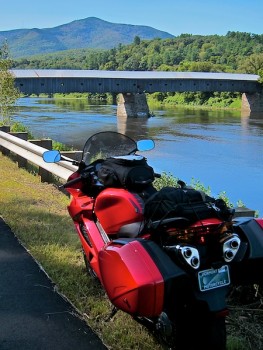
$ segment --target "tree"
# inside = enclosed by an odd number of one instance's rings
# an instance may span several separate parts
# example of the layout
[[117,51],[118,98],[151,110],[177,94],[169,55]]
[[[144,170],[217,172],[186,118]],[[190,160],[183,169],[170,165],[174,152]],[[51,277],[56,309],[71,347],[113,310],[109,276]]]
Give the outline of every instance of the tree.
[[10,117],[14,109],[16,100],[18,99],[20,95],[19,90],[15,86],[15,79],[13,75],[10,70],[12,66],[12,61],[9,57],[9,52],[7,42],[5,42],[0,49],[0,113],[2,120],[1,119],[2,124],[10,125]]
[[135,36],[134,39],[134,44],[136,45],[140,45],[141,40],[139,36]]
[[260,70],[261,72],[263,69],[263,54],[252,54],[246,59],[242,62],[240,69],[246,72],[246,73],[255,74],[260,74]]

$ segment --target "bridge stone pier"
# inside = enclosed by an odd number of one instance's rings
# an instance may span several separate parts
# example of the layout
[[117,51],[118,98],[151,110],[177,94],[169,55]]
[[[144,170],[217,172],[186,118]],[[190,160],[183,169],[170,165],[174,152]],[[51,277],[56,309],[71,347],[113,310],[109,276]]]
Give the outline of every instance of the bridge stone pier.
[[146,95],[143,93],[120,93],[117,97],[117,117],[149,117],[150,115],[149,108],[147,102]]
[[259,92],[253,93],[243,93],[242,96],[242,111],[250,112],[254,113],[253,112],[257,113],[259,112],[263,112],[263,91]]

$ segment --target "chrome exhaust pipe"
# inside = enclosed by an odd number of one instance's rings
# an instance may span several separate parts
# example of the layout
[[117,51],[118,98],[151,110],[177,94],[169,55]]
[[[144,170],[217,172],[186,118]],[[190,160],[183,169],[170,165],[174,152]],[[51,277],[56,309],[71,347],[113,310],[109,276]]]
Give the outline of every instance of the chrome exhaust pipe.
[[181,245],[165,246],[164,249],[169,252],[174,254],[177,258],[178,259],[179,257],[180,262],[186,263],[188,265],[192,268],[197,270],[200,266],[200,259],[199,252],[195,247],[181,244],[183,245]]
[[227,262],[231,262],[235,257],[240,247],[241,243],[241,241],[238,235],[235,233],[225,237],[222,242],[223,244],[222,248],[223,252],[223,257],[226,263]]
[[178,250],[179,254],[184,261],[185,262],[190,266],[195,269],[198,269],[200,266],[200,258],[199,253],[197,249],[191,246],[185,246],[177,245],[176,248]]

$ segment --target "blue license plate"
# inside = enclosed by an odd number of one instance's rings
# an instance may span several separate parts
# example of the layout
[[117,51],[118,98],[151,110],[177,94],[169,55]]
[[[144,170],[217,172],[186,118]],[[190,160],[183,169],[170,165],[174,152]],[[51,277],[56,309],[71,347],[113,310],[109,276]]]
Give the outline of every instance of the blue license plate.
[[206,291],[217,288],[223,287],[230,284],[230,280],[229,269],[227,265],[225,265],[217,269],[211,269],[200,271],[198,273],[198,279],[200,291]]

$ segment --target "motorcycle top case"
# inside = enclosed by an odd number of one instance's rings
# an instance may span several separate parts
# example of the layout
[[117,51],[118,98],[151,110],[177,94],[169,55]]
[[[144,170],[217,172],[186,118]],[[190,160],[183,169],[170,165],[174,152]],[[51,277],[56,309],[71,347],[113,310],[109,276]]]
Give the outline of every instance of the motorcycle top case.
[[165,305],[175,298],[175,294],[171,293],[174,284],[182,285],[186,276],[185,272],[176,265],[173,262],[157,244],[150,240],[121,238],[123,239],[113,240],[108,246],[99,252],[99,263],[103,285],[112,304],[123,311],[135,316],[148,317],[158,317],[165,308]]

